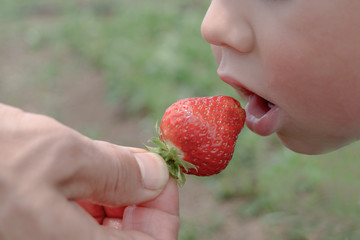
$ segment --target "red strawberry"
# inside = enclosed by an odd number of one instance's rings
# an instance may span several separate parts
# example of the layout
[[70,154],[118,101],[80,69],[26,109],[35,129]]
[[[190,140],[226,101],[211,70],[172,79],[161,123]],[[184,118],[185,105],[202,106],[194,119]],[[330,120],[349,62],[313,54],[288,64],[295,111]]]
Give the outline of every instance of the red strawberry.
[[158,148],[148,148],[161,155],[169,165],[169,169],[171,176],[178,180],[179,185],[183,185],[185,181],[184,173],[202,176],[208,176],[216,174],[225,169],[232,157],[236,143],[237,137],[244,125],[245,119],[245,112],[238,101],[231,97],[225,96],[190,98],[180,100],[169,107],[166,111],[162,119],[160,126],[160,138],[151,139]]

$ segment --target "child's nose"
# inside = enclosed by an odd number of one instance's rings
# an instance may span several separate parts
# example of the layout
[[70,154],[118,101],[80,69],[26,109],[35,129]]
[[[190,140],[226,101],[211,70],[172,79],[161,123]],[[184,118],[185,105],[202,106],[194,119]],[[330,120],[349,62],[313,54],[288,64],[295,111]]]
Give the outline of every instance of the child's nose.
[[253,50],[255,43],[255,38],[253,30],[251,26],[241,14],[229,6],[226,5],[225,1],[219,0],[213,0],[203,20],[201,27],[201,31],[204,39],[211,44],[219,46],[228,46],[236,49],[241,52],[246,53],[250,52]]

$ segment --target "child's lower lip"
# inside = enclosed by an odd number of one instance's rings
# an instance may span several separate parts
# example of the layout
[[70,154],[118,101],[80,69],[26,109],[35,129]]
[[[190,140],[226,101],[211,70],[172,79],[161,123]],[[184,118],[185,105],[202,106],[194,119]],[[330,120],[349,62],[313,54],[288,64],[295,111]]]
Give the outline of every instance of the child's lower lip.
[[265,136],[269,135],[279,130],[279,128],[281,125],[281,120],[278,107],[272,103],[269,102],[259,96],[255,94],[253,94],[248,97],[248,102],[245,108],[247,116],[246,119],[246,123],[249,129],[260,135]]

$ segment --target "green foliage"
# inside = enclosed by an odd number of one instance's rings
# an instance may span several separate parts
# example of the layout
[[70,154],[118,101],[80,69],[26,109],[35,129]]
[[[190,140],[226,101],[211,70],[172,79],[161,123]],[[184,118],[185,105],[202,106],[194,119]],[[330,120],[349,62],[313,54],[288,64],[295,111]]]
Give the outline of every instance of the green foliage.
[[227,95],[234,95],[234,91],[220,81],[216,75],[216,65],[209,46],[202,38],[200,31],[200,25],[208,3],[203,0],[194,1],[190,0],[178,1],[172,0],[164,2],[159,0],[149,1],[114,1],[110,0],[100,1],[83,1],[55,0],[50,2],[41,0],[27,1],[10,1],[0,0],[5,1],[3,5],[7,14],[0,16],[4,19],[9,19],[11,15],[18,20],[27,17],[31,19],[45,18],[56,18],[51,25],[31,24],[24,24],[19,27],[19,31],[26,33],[26,38],[30,46],[36,48],[52,47],[57,46],[61,52],[66,48],[77,54],[97,68],[106,79],[108,88],[108,100],[115,105],[121,104],[126,114],[137,114],[144,112],[159,119],[166,107],[179,98],[222,94]]
[[223,228],[223,224],[224,224],[219,217],[215,214],[210,214],[207,219],[206,224],[196,221],[197,222],[191,221],[186,221],[188,222],[181,221],[180,224],[180,230],[178,239],[185,240],[209,239],[213,239],[214,234],[219,230]]
[[[51,28],[41,30],[41,37],[36,30],[37,35],[32,36],[32,44],[36,46],[48,46],[56,43],[69,48],[99,69],[107,81],[108,85],[108,100],[114,104],[122,104],[127,114],[137,114],[145,110],[154,117],[161,117],[163,110],[175,100],[186,97],[234,93],[231,89],[219,80],[216,75],[216,65],[209,47],[202,38],[200,31],[201,20],[206,9],[204,1],[136,1],[86,1],[86,4],[81,1],[72,3],[68,1],[61,3],[56,1],[50,5],[38,0],[37,3],[29,4],[23,3],[22,12],[29,14],[29,8],[36,12],[36,6],[47,9],[51,9],[58,15],[56,32]],[[34,35],[34,30],[29,33]]]
[[[272,239],[317,239],[321,240],[336,239],[357,239],[360,229],[357,224],[360,219],[358,171],[360,167],[360,163],[357,159],[359,143],[354,144],[339,151],[319,156],[304,156],[279,147],[277,141],[272,137],[265,140],[257,137],[248,137],[245,131],[240,137],[238,144],[243,151],[238,151],[232,162],[232,166],[220,174],[216,180],[208,180],[212,189],[215,185],[215,193],[220,202],[224,202],[231,198],[248,197],[247,202],[239,206],[239,216],[247,218],[260,217],[269,227]],[[250,184],[248,179],[254,179]],[[317,238],[312,238],[315,234]]]
[[179,239],[186,240],[195,240],[199,238],[200,236],[199,228],[195,227],[197,226],[197,223],[193,222],[181,222],[181,229],[179,233]]

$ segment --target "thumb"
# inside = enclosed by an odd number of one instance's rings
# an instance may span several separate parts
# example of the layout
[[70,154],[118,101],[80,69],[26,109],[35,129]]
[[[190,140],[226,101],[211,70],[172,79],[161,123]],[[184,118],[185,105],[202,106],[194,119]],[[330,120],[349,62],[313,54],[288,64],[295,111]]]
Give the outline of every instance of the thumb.
[[120,231],[117,229],[116,229],[108,227],[107,228],[103,228],[104,239],[113,240],[155,240],[155,239],[144,233],[137,231]]
[[142,149],[124,147],[111,144],[106,142],[89,140],[91,151],[82,151],[85,155],[80,160],[81,166],[66,183],[62,188],[65,196],[69,199],[87,199],[103,205],[114,205],[118,206],[125,205],[142,203],[153,199],[159,195],[168,181],[169,175],[167,166],[164,160],[158,155]]

